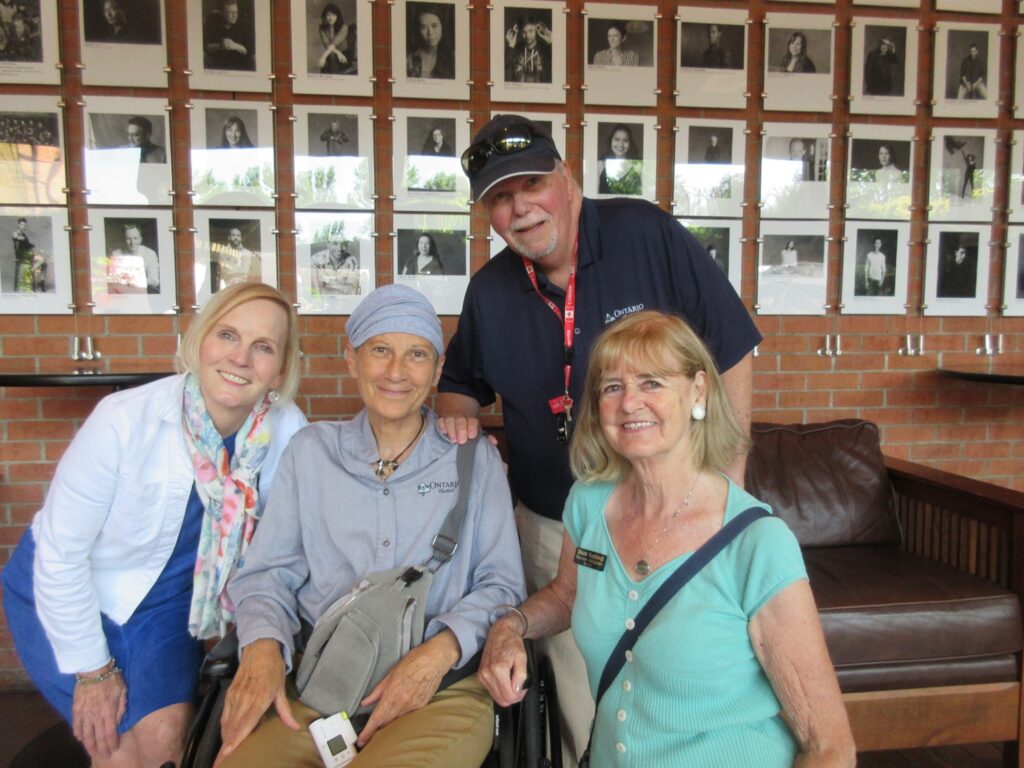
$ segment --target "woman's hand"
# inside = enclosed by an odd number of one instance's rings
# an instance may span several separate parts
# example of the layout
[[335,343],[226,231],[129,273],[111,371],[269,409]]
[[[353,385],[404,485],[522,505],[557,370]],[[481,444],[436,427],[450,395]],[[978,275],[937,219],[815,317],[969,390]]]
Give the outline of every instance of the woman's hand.
[[[117,726],[126,711],[126,687],[121,674],[119,670],[101,682],[89,682],[77,684],[74,690],[72,708],[72,723],[74,735],[84,746],[90,757],[108,760],[120,745]],[[86,677],[94,677],[105,672],[105,667],[93,672],[81,673]]]
[[498,704],[507,707],[522,700],[525,695],[523,684],[528,675],[528,661],[522,634],[522,620],[513,612],[500,619],[492,626],[485,644],[477,677]]

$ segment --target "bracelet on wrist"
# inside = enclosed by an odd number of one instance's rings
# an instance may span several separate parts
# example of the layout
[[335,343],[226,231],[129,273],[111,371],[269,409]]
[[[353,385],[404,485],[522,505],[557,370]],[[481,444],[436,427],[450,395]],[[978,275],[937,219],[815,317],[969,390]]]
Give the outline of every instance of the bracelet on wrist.
[[529,630],[529,622],[527,617],[523,611],[519,608],[510,604],[505,604],[498,607],[506,610],[506,616],[511,613],[516,615],[521,620],[523,627],[521,634],[521,636],[525,638]]
[[76,685],[86,685],[99,683],[103,682],[120,673],[121,671],[117,665],[115,659],[111,658],[107,663],[99,674],[91,675],[85,675],[78,673],[75,674]]

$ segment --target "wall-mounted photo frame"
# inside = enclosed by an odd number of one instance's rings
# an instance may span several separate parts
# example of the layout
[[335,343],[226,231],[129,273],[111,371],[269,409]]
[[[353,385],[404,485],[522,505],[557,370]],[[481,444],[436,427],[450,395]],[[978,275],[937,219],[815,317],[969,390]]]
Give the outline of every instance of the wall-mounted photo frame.
[[296,214],[296,269],[297,291],[300,314],[325,314],[330,315],[351,314],[361,301],[376,286],[376,271],[373,224],[373,213],[304,212]]
[[1004,308],[1002,312],[1004,316],[1024,316],[1024,226],[1016,225],[1007,228],[1007,239],[1006,258],[1004,274]]
[[71,265],[67,210],[63,208],[21,207],[2,206],[0,210],[0,231],[3,235],[0,262],[0,314],[70,314],[73,297],[73,277]]
[[65,159],[61,110],[56,98],[51,96],[20,96],[7,99],[8,105],[0,110],[0,204],[41,205],[62,205],[66,203]]
[[870,5],[883,7],[906,8],[912,8],[916,9],[920,7],[919,0],[852,0],[852,5]]
[[704,219],[680,218],[680,223],[704,246],[712,260],[726,275],[738,295],[741,291],[742,271],[742,221],[737,219]]
[[746,105],[748,12],[744,11],[719,8],[698,8],[679,6],[676,17],[678,47],[676,89],[676,106],[727,108],[742,108]]
[[167,205],[171,203],[172,181],[168,105],[166,100],[157,99],[104,97],[88,95],[85,102],[84,118],[86,129],[85,170],[87,199],[90,204],[141,205]]
[[755,309],[759,315],[825,315],[827,301],[827,272],[826,268],[828,223],[824,221],[762,221],[758,267],[757,299]]
[[373,116],[370,107],[303,106],[297,104],[293,109],[294,118],[294,159],[296,207],[300,209],[373,209],[374,171]]
[[766,17],[765,60],[765,110],[832,112],[833,87],[832,66],[834,43],[833,15],[768,13]]
[[918,34],[915,22],[900,19],[863,17],[857,16],[852,28],[852,56],[850,96],[850,111],[859,114],[914,115],[916,107],[914,101],[917,91]]
[[929,221],[991,221],[995,178],[995,129],[959,128],[943,128],[934,130],[932,139],[930,180]]
[[1010,185],[1009,189],[1008,206],[1009,222],[1015,222],[1024,223],[1024,131],[1014,131],[1011,146],[1011,163],[1009,175]]
[[169,209],[102,208],[88,210],[91,300],[95,303],[95,314],[173,314],[176,296],[174,247],[171,232],[172,214]]
[[673,211],[675,216],[741,216],[745,170],[745,124],[741,121],[681,118],[676,121],[676,139]]
[[373,96],[372,67],[372,53],[371,4],[357,0],[295,0],[291,5],[293,89],[297,93],[333,95]]
[[187,4],[188,37],[189,85],[193,89],[267,93],[271,91],[271,79],[270,20],[272,15],[270,0],[196,0]]
[[658,60],[656,25],[657,6],[651,5],[629,5],[598,3],[587,3],[585,10],[585,83],[584,102],[588,105],[637,106],[655,106],[657,95],[656,64]]
[[164,25],[165,14],[163,0],[80,0],[82,79],[83,84],[166,88],[168,63]]
[[273,206],[275,162],[272,113],[269,104],[263,102],[216,100],[198,100],[193,102],[190,117],[192,149],[191,160],[193,203],[197,205],[228,206],[232,205]]
[[460,156],[469,143],[469,112],[438,109],[394,109],[393,157],[393,173],[396,211],[467,211],[470,193],[468,180],[462,170]]
[[926,258],[924,294],[924,314],[938,316],[986,316],[987,309],[990,250],[990,225],[949,224],[951,225],[929,227],[929,242]]
[[409,214],[396,214],[394,218],[395,236],[393,240],[393,266],[394,282],[411,286],[426,295],[439,315],[457,315],[461,312],[465,293],[469,280],[469,255],[470,217],[462,215]]
[[467,4],[443,1],[396,0],[391,11],[392,25],[392,92],[394,96],[407,97],[469,100],[469,16]]
[[850,128],[850,142],[847,154],[849,166],[847,174],[847,218],[909,220],[911,201],[913,158],[913,128],[909,126],[892,126],[852,124]]
[[846,314],[873,315],[877,314],[902,315],[906,313],[907,291],[910,255],[909,250],[910,224],[905,221],[883,221],[857,222],[847,221],[843,254],[841,313]]
[[564,104],[566,97],[566,20],[565,7],[538,0],[499,0],[492,5],[490,18],[491,62],[491,99],[497,101],[519,101]]
[[767,123],[763,125],[761,179],[762,218],[828,218],[829,180],[831,176],[830,125],[805,123]]
[[214,293],[236,283],[262,282],[276,287],[278,282],[276,249],[276,239],[274,234],[275,214],[271,211],[250,211],[197,209],[194,213],[194,279],[197,305],[204,306]]
[[60,84],[60,71],[57,66],[60,60],[58,33],[57,4],[40,0],[0,0],[0,25],[6,43],[0,50],[0,83],[35,84]]
[[653,200],[655,195],[657,152],[655,127],[657,118],[630,115],[589,114],[585,123],[583,138],[583,194],[592,197],[635,197]]
[[943,22],[936,24],[933,91],[935,100],[933,114],[938,117],[995,118],[998,114],[998,96],[999,26]]
[[977,13],[1000,14],[1002,5],[1001,0],[936,0],[936,10],[941,11],[952,11]]

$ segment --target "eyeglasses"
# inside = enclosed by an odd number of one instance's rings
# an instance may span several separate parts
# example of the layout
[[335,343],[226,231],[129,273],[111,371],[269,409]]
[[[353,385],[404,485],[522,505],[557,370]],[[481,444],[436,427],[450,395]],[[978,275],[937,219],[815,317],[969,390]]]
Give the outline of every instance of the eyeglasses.
[[530,127],[524,124],[519,124],[504,127],[496,137],[471,145],[461,156],[462,167],[468,176],[472,177],[482,171],[487,161],[492,154],[510,154],[524,150],[531,146],[534,134]]

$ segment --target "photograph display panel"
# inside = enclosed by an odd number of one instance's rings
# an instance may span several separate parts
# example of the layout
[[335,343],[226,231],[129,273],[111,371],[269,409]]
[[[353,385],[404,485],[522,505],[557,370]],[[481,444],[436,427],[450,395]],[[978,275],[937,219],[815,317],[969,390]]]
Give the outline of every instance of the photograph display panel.
[[1014,131],[1011,149],[1011,163],[1009,177],[1010,182],[1008,204],[1009,221],[1024,223],[1024,131]]
[[657,83],[656,77],[657,47],[656,23],[657,6],[591,3],[586,6],[584,22],[585,62],[585,83],[584,102],[589,105],[636,106],[655,106]]
[[1002,312],[1006,316],[1024,316],[1024,226],[1016,225],[1007,228],[1007,241],[1004,295],[1003,303],[1005,307]]
[[60,60],[58,34],[57,3],[40,0],[0,0],[0,35],[5,43],[0,48],[0,83],[35,84],[60,84],[60,70],[56,67]]
[[302,209],[367,209],[373,207],[374,184],[373,161],[374,155],[372,111],[369,107],[297,106],[293,110],[295,119],[294,152],[296,207]]
[[270,0],[195,0],[187,4],[188,20],[188,51],[191,88],[248,92],[271,92],[270,32],[271,6]]
[[827,302],[826,286],[827,222],[787,221],[766,221],[762,223],[758,270],[757,300],[754,308],[759,315],[824,315]]
[[428,297],[438,315],[457,315],[461,312],[464,296],[469,280],[469,258],[470,218],[464,215],[396,214],[394,218],[395,226],[393,268],[394,282],[415,288]]
[[65,160],[61,111],[56,98],[49,96],[18,96],[17,99],[7,99],[8,104],[0,108],[0,204],[41,205],[63,205],[66,201]]
[[908,222],[882,221],[848,222],[846,226],[842,275],[842,314],[881,314],[902,315],[906,311],[909,264],[909,245],[910,227]]
[[741,291],[742,271],[742,221],[734,219],[679,219],[680,223],[703,245],[709,256],[728,278],[738,295]]
[[853,124],[850,128],[850,141],[847,154],[849,165],[847,177],[847,217],[854,218],[909,220],[911,203],[913,158],[913,128],[908,126],[888,126]]
[[949,224],[929,227],[929,243],[926,258],[924,294],[924,314],[938,316],[986,316],[990,253],[990,226],[986,225]]
[[194,276],[197,304],[203,307],[213,294],[233,284],[248,282],[260,282],[277,286],[276,239],[274,233],[275,214],[270,211],[250,211],[201,209],[194,213]]
[[468,100],[469,96],[469,17],[467,4],[450,2],[422,2],[418,0],[397,0],[392,7],[392,91],[395,96],[406,97]]
[[852,113],[873,114],[913,115],[916,108],[914,101],[917,90],[918,33],[914,22],[891,18],[858,17],[852,28],[852,57],[850,93],[850,108]]
[[73,296],[67,210],[62,208],[12,207],[0,207],[0,299],[0,314],[70,314]]
[[995,129],[960,128],[936,129],[933,133],[931,156],[929,219],[933,221],[991,221],[995,178]]
[[831,172],[829,125],[798,123],[767,123],[763,126],[761,180],[762,218],[828,218],[829,183]]
[[373,96],[372,69],[372,55],[371,4],[357,0],[293,0],[291,7],[292,49],[294,81],[293,88],[296,93],[361,96]]
[[82,80],[85,85],[101,85],[155,87],[167,87],[167,52],[163,21],[165,17],[163,0],[80,0]]
[[460,156],[469,143],[469,113],[465,111],[394,109],[394,160],[393,172],[396,210],[441,211],[466,211],[470,197],[469,182],[462,170]]
[[869,5],[885,7],[904,8],[912,8],[916,9],[920,7],[920,0],[852,0],[853,5]]
[[998,67],[999,29],[996,25],[937,23],[935,36],[934,99],[933,115],[940,117],[995,118],[998,113],[997,101],[999,77]]
[[170,205],[172,187],[168,106],[166,100],[89,96],[85,104],[86,145],[85,152],[85,168],[88,202],[94,204],[140,205]]
[[197,205],[228,205],[273,206],[274,174],[273,123],[269,105],[264,102],[196,100],[191,111],[191,159],[193,202]]
[[745,168],[745,146],[744,125],[741,121],[694,119],[679,119],[676,123],[676,143],[673,210],[676,216],[741,216]]
[[516,101],[523,100],[536,103],[564,103],[566,96],[566,36],[565,7],[537,0],[500,0],[493,4],[490,17],[491,63],[491,99],[499,101]]
[[997,14],[1001,12],[1001,0],[936,0],[936,9],[940,11],[953,11],[979,13]]
[[373,213],[342,213],[312,212],[296,214],[296,280],[300,314],[350,314],[376,285],[376,269],[374,248]]
[[829,112],[832,108],[832,64],[834,41],[833,17],[824,15],[768,13],[765,43],[765,108],[769,110],[785,110]]
[[95,303],[95,314],[173,314],[176,296],[173,239],[171,235],[172,215],[168,209],[89,209],[88,219],[91,230],[89,235],[91,300]]
[[677,32],[678,48],[676,98],[676,106],[732,108],[744,108],[746,101],[745,95],[747,79],[747,27],[748,15],[746,11],[713,8],[696,8],[679,6],[677,18]]
[[593,197],[637,197],[649,200],[654,200],[656,177],[656,118],[638,116],[590,114],[584,126],[583,190],[585,195]]

